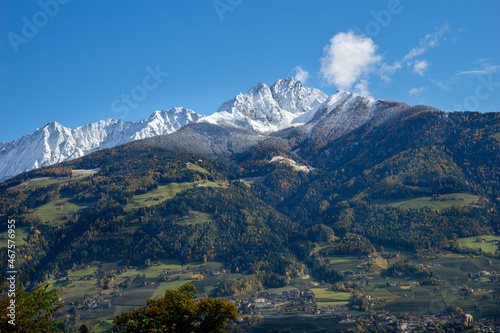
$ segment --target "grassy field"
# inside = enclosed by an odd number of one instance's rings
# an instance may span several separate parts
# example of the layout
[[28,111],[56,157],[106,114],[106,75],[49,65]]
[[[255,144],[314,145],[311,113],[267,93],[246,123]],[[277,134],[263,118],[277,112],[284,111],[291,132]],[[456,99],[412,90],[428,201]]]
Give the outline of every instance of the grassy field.
[[[126,210],[131,210],[143,207],[148,207],[159,203],[164,200],[172,199],[176,194],[184,190],[192,188],[193,183],[185,182],[187,183],[172,183],[165,185],[160,185],[156,190],[152,191],[142,194],[134,196],[133,198],[125,207]],[[149,198],[158,199],[160,200],[149,200]]]
[[418,209],[428,208],[431,209],[439,209],[439,210],[450,207],[454,205],[461,206],[475,206],[479,199],[479,196],[474,195],[465,193],[453,193],[444,195],[440,197],[449,197],[453,200],[433,201],[433,197],[423,197],[411,199],[391,200],[375,200],[374,203],[380,205],[393,207],[397,208]]
[[56,289],[61,290],[61,296],[67,303],[75,301],[82,298],[86,294],[91,294],[97,292],[98,287],[96,280],[78,281],[63,281],[51,279],[47,281],[49,284],[49,290]]
[[72,215],[74,211],[86,210],[89,208],[89,204],[74,203],[70,203],[68,198],[59,198],[37,208],[34,212],[34,214],[38,215],[43,221],[48,223],[51,225],[59,225],[63,224],[69,220]]
[[200,172],[200,173],[204,173],[209,174],[210,172],[203,168],[195,164],[189,163],[188,168],[188,169]]
[[352,257],[342,256],[334,256],[330,257],[327,257],[328,262],[331,264],[335,264],[339,263],[350,262],[352,259]]
[[57,183],[63,183],[69,181],[69,179],[57,180],[59,179],[52,179],[48,177],[41,177],[39,178],[34,178],[23,183],[19,185],[18,186],[18,187],[31,186],[42,186],[49,185]]
[[391,301],[395,299],[400,297],[400,296],[394,293],[392,293],[388,290],[385,288],[378,288],[369,292],[368,294],[373,297],[377,297],[382,299],[383,300],[387,301]]
[[203,212],[197,211],[190,211],[191,215],[195,217],[176,221],[175,223],[181,225],[197,224],[201,224],[207,222],[212,222],[216,219],[215,218],[214,216]]
[[387,259],[381,257],[377,257],[376,259],[372,261],[372,263],[377,265],[382,269],[387,269],[389,265]]
[[52,178],[48,177],[44,177],[34,178],[26,181],[21,184],[17,185],[16,188],[20,188],[21,189],[28,186],[31,187],[44,186],[54,184],[62,184],[66,183],[83,178],[83,176],[74,177],[73,178],[57,179]]
[[315,296],[318,308],[329,305],[331,306],[338,305],[342,305],[347,304],[352,294],[348,292],[337,292],[331,291],[327,289],[321,288],[312,289],[315,294]]
[[75,278],[77,279],[86,276],[91,275],[100,268],[96,266],[92,266],[94,267],[89,267],[77,270],[78,271],[73,271],[67,275],[69,276],[67,277]]
[[330,245],[328,243],[324,242],[322,243],[320,243],[310,251],[310,256],[320,251],[329,247]]
[[189,268],[190,269],[198,268],[203,266],[203,264],[194,262],[186,265],[182,265],[180,261],[174,260],[164,260],[157,266],[153,265],[149,267],[129,270],[120,275],[125,277],[132,276],[139,274],[140,275],[145,274],[146,279],[147,278],[160,277],[163,271],[168,269],[176,271]]
[[[28,232],[26,228],[16,228],[15,231],[15,239],[11,239],[15,241],[16,248],[18,246],[24,245],[28,236]],[[5,247],[7,247],[9,238],[8,235],[8,231],[7,231],[0,233],[0,248]]]
[[347,271],[345,270],[353,271],[357,271],[360,269],[356,268],[361,264],[366,263],[369,261],[365,259],[360,259],[359,260],[357,256],[345,255],[341,255],[337,256],[330,256],[326,258],[325,259],[331,265],[338,271]]
[[112,322],[112,320],[104,320],[102,321],[101,321],[96,325],[93,328],[93,332],[96,333],[104,333],[110,331],[114,326]]
[[164,295],[166,290],[172,289],[176,289],[181,286],[187,283],[191,282],[191,280],[177,280],[179,281],[162,282],[158,287],[153,295],[153,299]]
[[[142,194],[134,196],[133,198],[125,207],[126,210],[132,210],[143,207],[147,207],[161,203],[164,200],[168,200],[173,198],[178,193],[184,190],[191,189],[197,183],[202,185],[199,186],[218,187],[224,187],[219,184],[214,182],[208,181],[202,181],[194,183],[192,182],[176,183],[172,183],[165,185],[161,185],[155,190]],[[156,199],[158,200],[150,200],[150,198]]]
[[[492,240],[496,240],[500,242],[500,236],[486,235],[482,236],[478,236],[463,238],[459,239],[461,248],[474,248],[478,249],[480,248],[484,251],[494,253],[500,249],[498,244],[491,243]],[[484,243],[476,242],[477,238],[478,240],[484,239],[485,241]]]
[[57,179],[49,177],[39,177],[28,180],[19,185],[15,186],[18,188],[23,188],[27,186],[33,187],[50,185],[53,184],[61,184],[80,179],[99,172],[100,168],[96,169],[87,170],[83,169],[78,169],[72,170],[72,178]]

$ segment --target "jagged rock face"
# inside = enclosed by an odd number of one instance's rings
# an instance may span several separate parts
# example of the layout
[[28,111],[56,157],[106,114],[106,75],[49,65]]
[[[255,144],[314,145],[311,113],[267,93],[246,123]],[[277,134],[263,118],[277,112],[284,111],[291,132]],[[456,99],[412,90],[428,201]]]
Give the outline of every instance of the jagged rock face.
[[314,113],[328,97],[328,96],[319,90],[310,88],[303,87],[302,83],[292,78],[285,78],[287,79],[277,81],[271,88],[262,83],[257,84],[244,94],[239,94],[231,100],[225,103],[219,108],[217,112],[210,116],[202,118],[197,122],[207,122],[212,124],[239,127],[246,129],[263,133],[268,133],[280,130],[288,127],[301,125],[308,121],[307,117],[299,118],[309,113]]
[[169,134],[189,123],[202,117],[195,112],[184,108],[175,108],[170,110],[156,111],[146,120],[142,120],[138,122],[109,119],[105,119],[98,122],[85,125],[72,130],[55,122],[51,122],[35,131],[32,135],[26,135],[17,140],[6,143],[0,143],[0,182],[22,172],[72,159],[77,158],[96,150],[108,148],[140,139],[148,138],[154,136]]
[[267,138],[287,137],[293,132],[306,139],[317,140],[330,140],[335,139],[369,122],[374,125],[382,123],[394,115],[409,107],[405,104],[381,100],[341,91],[329,96],[317,89],[303,87],[301,82],[289,77],[276,82],[270,87],[262,83],[257,84],[244,94],[239,93],[236,97],[221,105],[215,114],[204,117],[191,110],[180,108],[162,111],[156,111],[147,119],[136,122],[111,119],[106,119],[71,130],[53,121],[30,135],[26,135],[18,140],[6,143],[0,143],[0,181],[29,170],[80,157],[96,150],[112,147],[141,139],[164,137],[148,140],[149,144],[156,144],[177,150],[185,150],[209,156],[229,156],[243,151]]

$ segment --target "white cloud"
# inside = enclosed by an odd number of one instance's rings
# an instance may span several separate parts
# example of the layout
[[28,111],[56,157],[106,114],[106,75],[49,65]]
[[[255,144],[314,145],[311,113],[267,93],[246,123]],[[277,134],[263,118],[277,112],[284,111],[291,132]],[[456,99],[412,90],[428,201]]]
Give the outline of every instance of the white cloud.
[[305,85],[306,81],[309,79],[310,75],[308,71],[303,69],[299,66],[297,66],[293,69],[296,71],[295,79],[301,82]]
[[413,95],[417,96],[421,95],[426,89],[424,87],[420,87],[418,88],[414,88],[409,90],[408,92],[412,97]]
[[[324,47],[324,55],[321,61],[322,64],[320,72],[322,76],[329,84],[333,84],[342,90],[348,90],[357,82],[370,74],[373,70],[376,63],[380,61],[382,57],[377,52],[377,46],[371,38],[356,35],[351,31],[346,33],[340,32],[331,38],[328,45]],[[366,92],[367,90],[367,81],[357,83]]]
[[423,76],[425,71],[428,67],[429,66],[429,62],[426,61],[428,60],[424,60],[420,61],[417,61],[414,63],[413,72],[422,76]]
[[424,38],[419,41],[419,46],[412,49],[410,51],[404,58],[403,61],[409,60],[417,56],[422,54],[427,51],[427,49],[439,46],[442,39],[444,39],[445,35],[450,29],[448,23],[442,27],[437,29],[434,33],[427,34]]
[[391,76],[398,70],[402,68],[402,66],[400,62],[399,61],[395,61],[392,65],[389,65],[385,63],[382,64],[380,68],[381,79],[386,82],[389,82],[393,79],[389,76]]
[[365,96],[369,96],[370,94],[368,88],[368,82],[366,79],[362,79],[359,83],[355,85],[355,89],[360,95]]

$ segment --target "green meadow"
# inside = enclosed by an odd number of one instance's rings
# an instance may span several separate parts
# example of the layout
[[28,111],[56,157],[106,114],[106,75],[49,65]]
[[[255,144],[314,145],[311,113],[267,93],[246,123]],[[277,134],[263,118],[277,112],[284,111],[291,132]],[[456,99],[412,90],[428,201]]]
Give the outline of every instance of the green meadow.
[[50,224],[55,226],[63,224],[69,220],[72,215],[74,211],[87,210],[91,204],[74,203],[70,202],[70,198],[59,198],[52,201],[35,209],[34,214],[38,215],[43,221]]
[[204,173],[209,174],[210,172],[203,168],[195,164],[190,163],[188,167],[188,169],[200,172],[200,173]]
[[315,297],[318,308],[329,305],[332,306],[339,305],[343,305],[347,304],[352,294],[348,292],[337,292],[322,288],[313,289],[311,290],[315,293]]
[[190,211],[191,216],[194,216],[191,218],[189,218],[176,221],[175,223],[181,225],[197,224],[201,224],[207,222],[211,222],[215,221],[215,217],[213,215],[198,211]]
[[[463,238],[459,238],[459,243],[461,248],[474,248],[478,249],[481,248],[485,252],[490,252],[494,254],[499,250],[499,244],[492,243],[493,239],[500,242],[500,236],[488,235],[481,235],[483,236],[478,236]],[[477,242],[478,238],[480,240],[484,239],[486,242]]]
[[28,235],[28,233],[27,228],[16,228],[15,231],[15,238],[13,239],[9,238],[8,235],[8,231],[3,231],[5,232],[0,233],[0,248],[9,246],[8,245],[8,240],[10,239],[15,241],[16,248],[17,246],[25,245]]
[[160,203],[165,200],[168,200],[174,198],[176,194],[184,190],[188,190],[196,186],[219,187],[224,187],[219,184],[214,182],[208,181],[200,181],[198,182],[170,183],[166,185],[161,185],[155,190],[142,194],[134,196],[132,199],[125,207],[126,210],[132,210],[143,207],[147,207],[159,204]]
[[423,197],[410,199],[392,200],[375,200],[374,203],[380,205],[393,207],[397,208],[416,209],[422,209],[424,208],[441,210],[455,205],[460,206],[475,206],[479,199],[479,196],[474,195],[465,193],[452,193],[450,194],[441,195],[442,198],[451,198],[451,200],[432,200],[436,198],[430,197]]

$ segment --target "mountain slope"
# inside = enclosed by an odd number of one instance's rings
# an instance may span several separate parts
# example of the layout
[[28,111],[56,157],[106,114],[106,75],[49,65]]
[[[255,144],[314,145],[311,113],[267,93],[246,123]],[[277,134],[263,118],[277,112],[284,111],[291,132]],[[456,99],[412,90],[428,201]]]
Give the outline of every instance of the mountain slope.
[[[410,250],[433,247],[445,248],[451,239],[489,233],[498,229],[499,165],[498,114],[449,114],[416,108],[401,114],[380,126],[374,126],[375,118],[359,128],[315,151],[315,142],[307,141],[297,146],[274,147],[265,143],[254,146],[252,153],[240,155],[240,160],[227,163],[221,159],[203,159],[184,150],[162,148],[148,140],[137,141],[88,155],[82,158],[15,177],[0,187],[0,213],[18,217],[23,226],[35,225],[46,234],[53,234],[52,254],[46,251],[47,266],[41,260],[39,268],[46,272],[83,260],[133,259],[137,263],[150,259],[181,258],[187,262],[201,260],[205,254],[211,259],[232,263],[233,267],[272,267],[271,271],[288,269],[268,258],[266,251],[252,252],[261,236],[270,242],[275,221],[280,218],[280,239],[271,240],[282,247],[278,252],[284,255],[294,253],[296,257],[286,262],[299,270],[304,253],[301,247],[306,240],[315,242],[316,236],[306,231],[316,224],[324,224],[340,235],[354,233],[365,236],[370,242]],[[429,209],[403,210],[385,206],[378,201],[455,193],[464,192],[484,197],[479,204],[469,205],[456,201],[456,205],[442,211]],[[54,184],[28,186],[24,181],[50,169],[93,169],[99,167],[100,172],[89,177],[54,180]],[[62,224],[50,220],[45,227],[36,216],[38,207],[57,203],[58,199],[82,206],[81,211],[70,213]],[[176,223],[180,217],[189,216],[191,210],[211,215],[217,223],[183,226]],[[142,196],[179,187],[182,183],[190,185],[162,201],[145,201],[137,208]],[[273,156],[282,156],[317,167],[309,172],[298,171],[286,163],[271,163]],[[237,180],[254,177],[245,184]],[[29,238],[34,246],[37,238]],[[221,232],[228,239],[220,240]],[[35,258],[30,263],[37,266]],[[82,246],[84,240],[90,246]]]
[[55,122],[50,122],[42,128],[37,129],[32,135],[26,135],[15,141],[0,144],[0,182],[22,172],[80,157],[96,150],[108,148],[140,139],[161,135],[169,134],[189,123],[200,118],[196,112],[183,108],[175,108],[170,110],[156,111],[146,120],[142,120],[138,122],[111,119],[107,119],[85,125],[72,130]]
[[257,84],[244,94],[239,94],[231,100],[225,103],[212,115],[201,118],[169,136],[150,138],[149,143],[170,149],[185,150],[205,156],[229,156],[240,153],[265,140],[293,139],[298,142],[309,139],[314,142],[332,141],[374,119],[371,126],[378,126],[410,107],[406,104],[381,100],[341,91],[329,97],[319,90],[305,87],[293,78],[288,78],[278,81],[270,87],[262,83]]
[[197,122],[205,122],[213,124],[238,127],[257,132],[266,133],[277,131],[290,126],[296,126],[304,123],[308,121],[307,117],[303,118],[298,118],[307,114],[313,114],[326,100],[328,96],[319,90],[311,88],[305,88],[300,81],[296,81],[293,77],[278,81],[270,87],[262,83],[257,84],[244,94],[239,93],[236,97],[225,103],[212,115],[201,119]]
[[[238,150],[260,135],[246,129],[202,123],[191,124],[172,134],[132,142],[17,176],[0,185],[0,213],[17,221],[16,229],[27,232],[26,243],[16,248],[18,271],[34,267],[33,281],[42,282],[52,278],[73,277],[79,267],[99,267],[102,275],[88,282],[97,294],[112,276],[109,291],[120,288],[111,306],[121,306],[130,300],[128,292],[146,288],[146,282],[170,283],[180,281],[189,275],[183,270],[162,280],[160,267],[150,267],[158,272],[157,279],[133,280],[149,270],[149,265],[177,261],[185,267],[196,266],[205,277],[192,283],[214,296],[236,284],[254,281],[266,289],[287,285],[304,285],[300,276],[307,274],[316,281],[325,281],[325,290],[342,281],[354,293],[368,289],[357,284],[360,278],[341,274],[349,267],[334,259],[339,255],[352,260],[353,268],[366,263],[368,253],[379,258],[373,261],[373,271],[363,272],[383,289],[387,282],[383,275],[399,260],[411,259],[418,265],[443,257],[442,266],[435,266],[433,278],[445,281],[447,274],[459,274],[460,281],[476,289],[490,282],[467,278],[467,274],[477,274],[478,267],[469,264],[472,256],[464,257],[461,253],[474,254],[488,271],[498,271],[499,253],[482,253],[477,250],[458,247],[462,238],[497,234],[500,229],[500,113],[445,113],[429,107],[404,108],[388,118],[385,110],[346,134],[320,142],[311,136],[299,142],[292,138],[261,135],[261,140],[242,153],[213,158],[192,154],[195,146],[213,146],[211,154],[220,153],[240,142]],[[476,316],[475,303],[485,302],[483,294],[471,295],[471,299],[456,299],[452,283],[440,286],[438,297],[446,289],[449,302]],[[400,292],[408,293],[417,288],[426,292],[430,290],[424,277],[412,276],[410,280],[423,284]],[[98,173],[72,177],[72,169],[98,169]],[[422,204],[408,208],[399,204],[416,200]],[[60,280],[56,286],[75,291],[70,284]],[[497,314],[499,297],[488,299]],[[7,251],[1,251],[0,260],[8,261]],[[296,164],[314,166],[307,170],[297,168]],[[393,251],[401,252],[401,259],[393,258]],[[403,276],[396,282],[407,283],[409,277]],[[240,288],[229,294],[246,292]],[[72,301],[87,296],[71,296]],[[443,251],[453,251],[451,256],[444,255]],[[82,310],[86,303],[75,304]],[[37,177],[54,177],[47,181]]]
[[[333,140],[361,126],[372,119],[377,118],[376,127],[408,107],[406,104],[385,101],[346,92],[338,92],[330,96],[317,89],[303,87],[301,82],[290,77],[278,81],[270,87],[262,83],[257,84],[244,94],[239,94],[234,98],[220,106],[217,112],[207,117],[202,117],[193,111],[182,108],[176,108],[166,111],[155,111],[149,119],[136,122],[108,119],[86,125],[72,130],[54,122],[36,130],[32,135],[26,135],[18,140],[6,143],[0,143],[0,182],[25,171],[80,157],[97,150],[112,147],[140,139],[153,138],[150,142],[166,148],[185,150],[205,156],[229,156],[236,153],[240,153],[258,143],[270,138],[295,136],[296,140],[311,139],[317,142]],[[167,137],[163,137],[182,128],[183,131]]]

